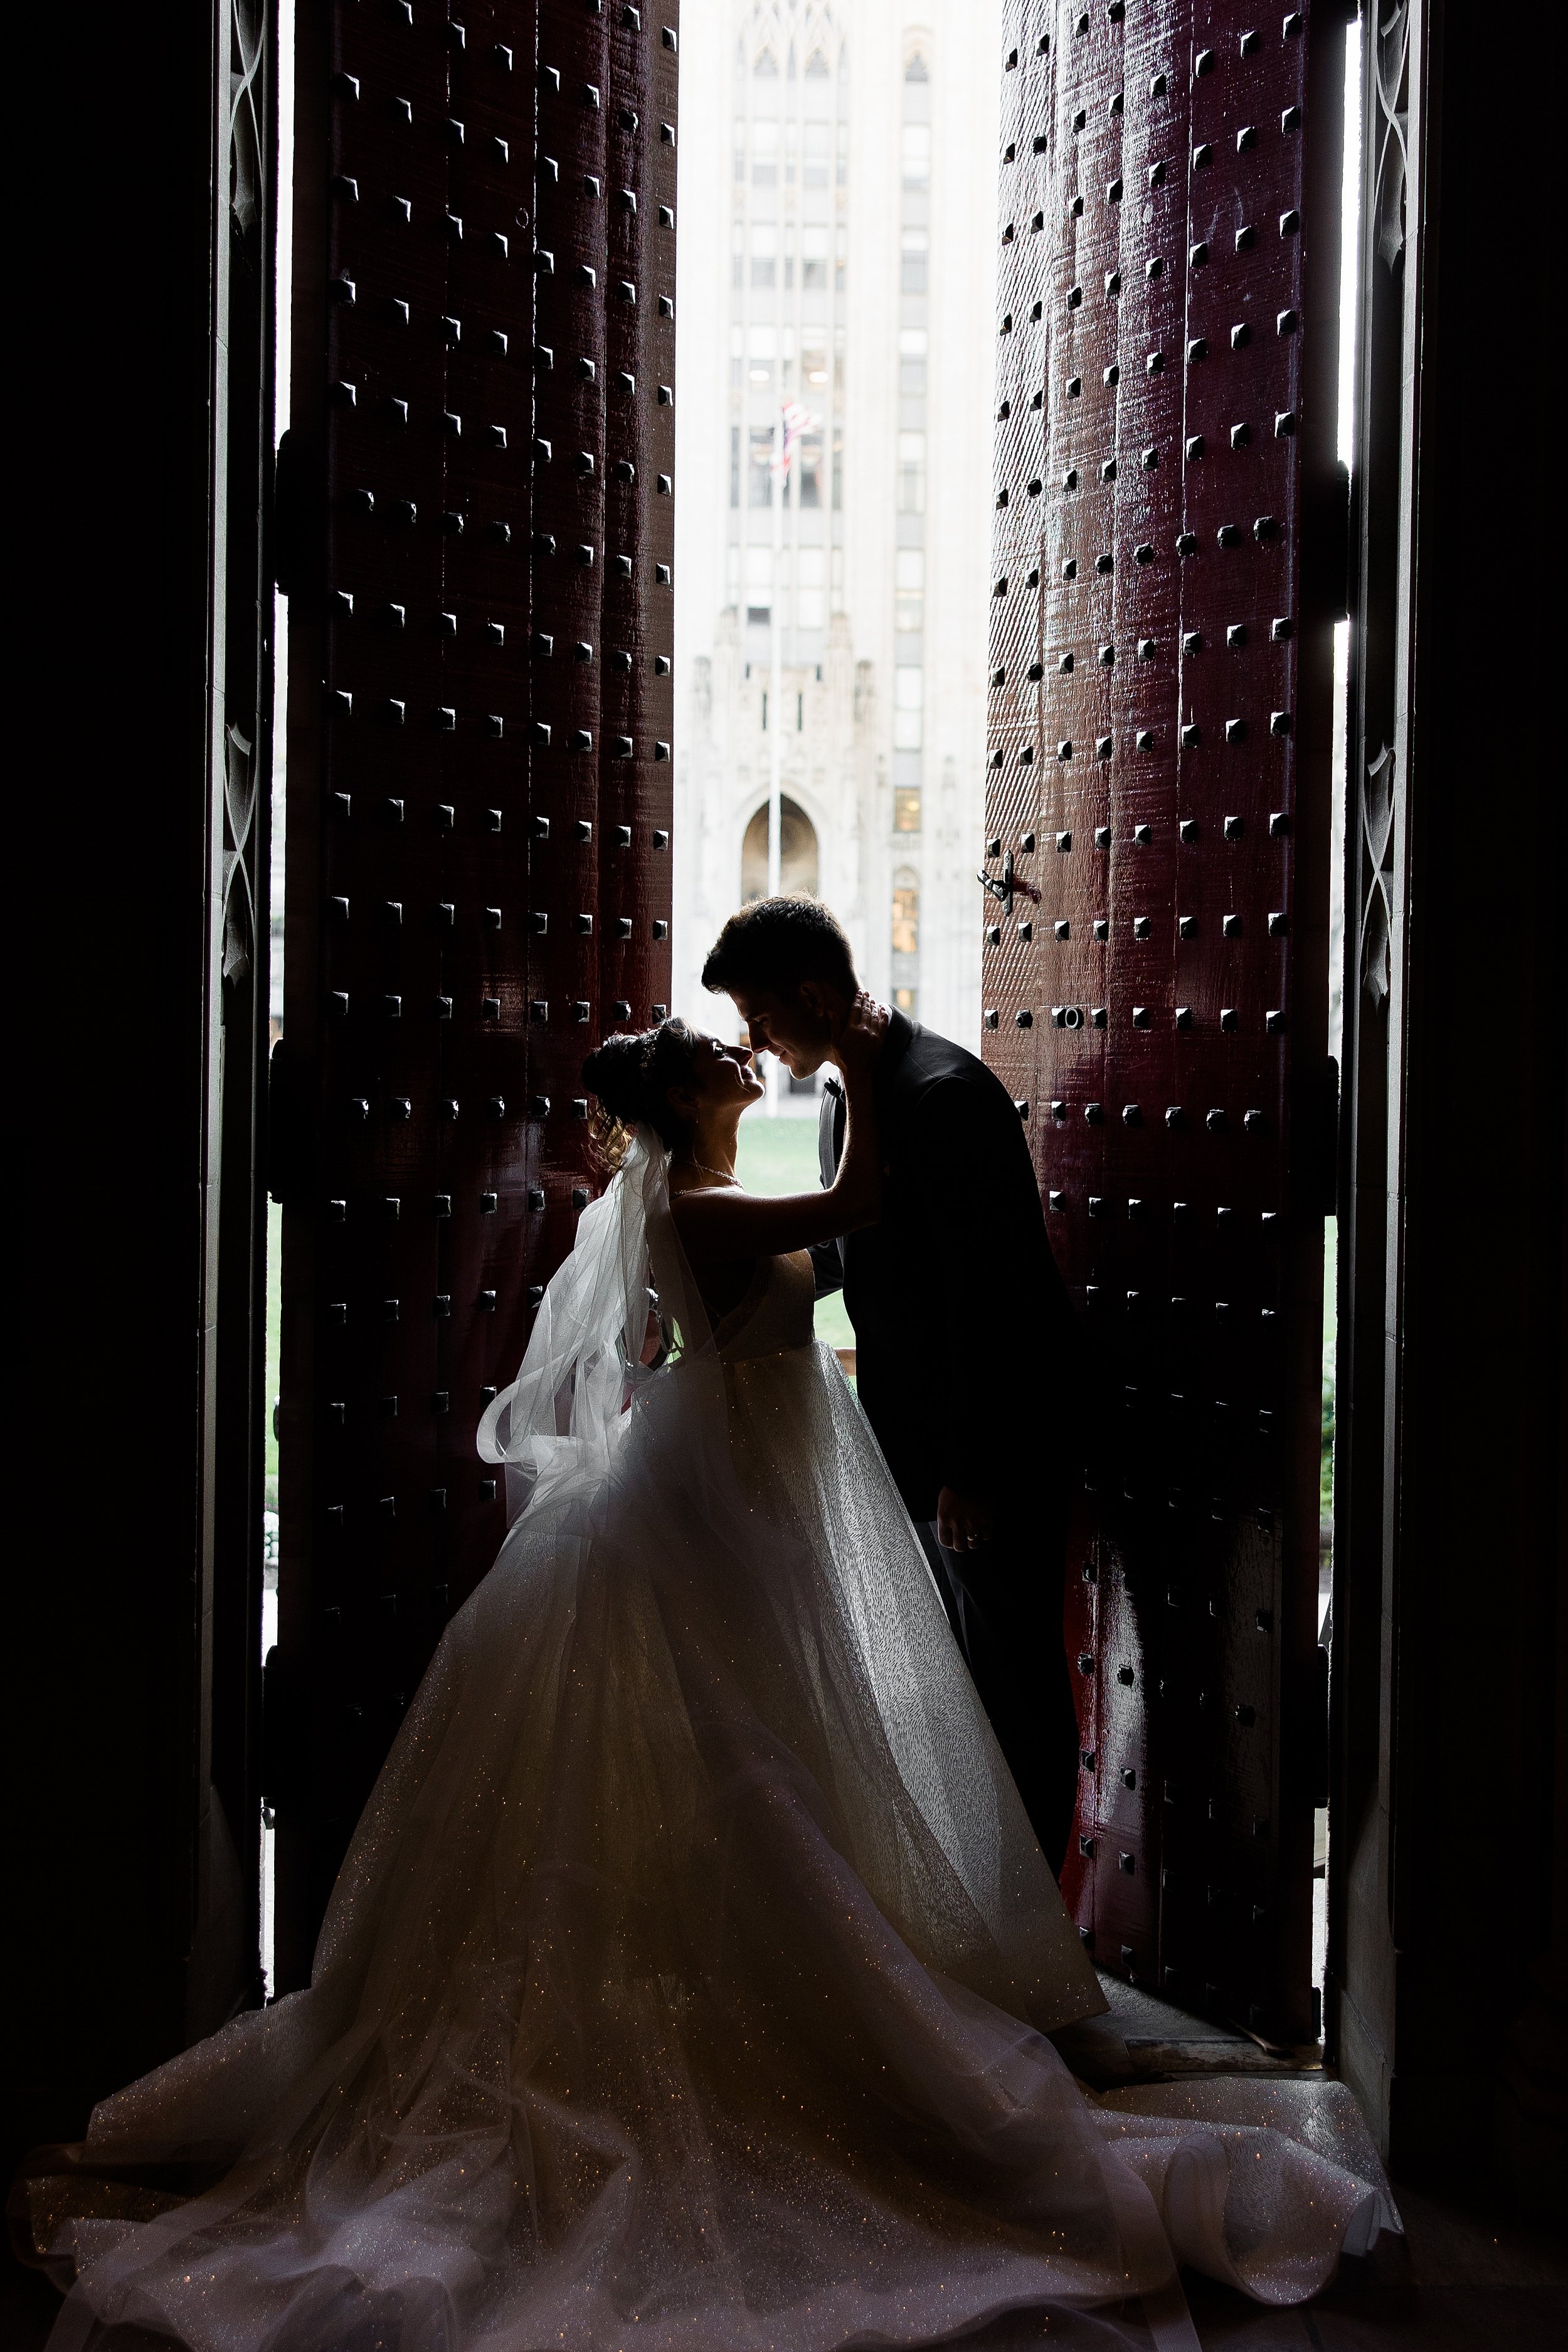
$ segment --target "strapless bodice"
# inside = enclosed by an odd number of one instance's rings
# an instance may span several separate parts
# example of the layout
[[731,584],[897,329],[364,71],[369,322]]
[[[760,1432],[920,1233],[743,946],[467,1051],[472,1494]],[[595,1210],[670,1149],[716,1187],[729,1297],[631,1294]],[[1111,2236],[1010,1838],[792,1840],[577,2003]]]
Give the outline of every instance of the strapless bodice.
[[714,1338],[721,1360],[727,1363],[741,1362],[811,1347],[814,1336],[815,1276],[810,1254],[805,1251],[761,1259],[743,1299],[715,1327]]

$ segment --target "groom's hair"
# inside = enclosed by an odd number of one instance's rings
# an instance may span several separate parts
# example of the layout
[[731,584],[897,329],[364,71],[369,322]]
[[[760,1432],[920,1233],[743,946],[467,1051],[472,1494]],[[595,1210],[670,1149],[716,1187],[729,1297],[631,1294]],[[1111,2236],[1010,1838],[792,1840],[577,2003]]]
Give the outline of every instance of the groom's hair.
[[713,992],[756,990],[786,995],[808,981],[827,984],[852,999],[858,987],[849,940],[835,915],[822,902],[806,896],[779,896],[752,902],[728,918],[700,974],[704,989]]

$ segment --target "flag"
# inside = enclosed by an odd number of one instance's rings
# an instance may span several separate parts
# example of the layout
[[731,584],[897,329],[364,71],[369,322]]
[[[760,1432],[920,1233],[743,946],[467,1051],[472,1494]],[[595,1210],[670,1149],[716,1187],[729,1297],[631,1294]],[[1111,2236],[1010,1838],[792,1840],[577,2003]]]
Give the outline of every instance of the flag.
[[802,434],[821,421],[799,402],[790,401],[783,406],[780,453],[773,469],[782,480],[787,480],[792,462]]

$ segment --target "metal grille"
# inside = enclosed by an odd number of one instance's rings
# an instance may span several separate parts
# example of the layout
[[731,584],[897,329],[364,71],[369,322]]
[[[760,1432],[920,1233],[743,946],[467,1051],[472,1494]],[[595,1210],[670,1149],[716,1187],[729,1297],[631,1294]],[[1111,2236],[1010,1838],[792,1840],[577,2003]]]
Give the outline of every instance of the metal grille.
[[1311,246],[1308,128],[1332,144],[1338,122],[1310,125],[1306,13],[1105,0],[1028,14],[1008,37],[1004,85],[995,549],[984,999],[987,1055],[1020,1105],[1093,1377],[1070,1560],[1068,1639],[1080,1675],[1081,1800],[1064,1890],[1098,1962],[1182,2000],[1294,2040],[1309,2032],[1310,1835],[1322,1738],[1314,1626],[1322,1200],[1312,1190],[1323,1107],[1328,666],[1321,611],[1302,612],[1303,447],[1333,431],[1324,371],[1303,372],[1308,297],[1332,304],[1337,232]]
[[447,1617],[488,1568],[504,1530],[503,1505],[473,1443],[482,1407],[517,1368],[534,1307],[593,1190],[579,1066],[603,1029],[659,1017],[668,992],[676,56],[674,8],[480,6],[458,22],[422,5],[366,9],[342,4],[313,9],[300,26],[295,404],[285,504],[291,626],[286,1048],[277,1092],[285,1224],[279,1654],[268,1674],[268,1788],[279,1808],[278,1978],[298,1983],[348,1832]]

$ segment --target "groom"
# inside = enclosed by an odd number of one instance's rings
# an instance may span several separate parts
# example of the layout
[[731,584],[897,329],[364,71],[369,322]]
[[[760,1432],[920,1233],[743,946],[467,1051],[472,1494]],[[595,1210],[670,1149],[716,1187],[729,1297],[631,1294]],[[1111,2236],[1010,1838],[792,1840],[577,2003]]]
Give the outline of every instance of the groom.
[[[882,1049],[875,1088],[886,1180],[879,1223],[815,1248],[817,1295],[841,1287],[856,1336],[858,1394],[931,1561],[959,1643],[1049,1864],[1059,1874],[1070,1832],[1079,1772],[1078,1731],[1063,1634],[1063,1577],[1071,1442],[1071,1323],[1066,1291],[1049,1250],[1036,1178],[1016,1109],[998,1078],[971,1054],[894,1011]],[[799,1078],[834,1059],[831,1038],[858,990],[848,940],[833,914],[812,899],[775,898],[751,904],[728,919],[702,970],[703,986],[732,998],[756,1051],[772,1051]],[[832,1182],[845,1131],[844,1095],[830,1077],[820,1110],[819,1164],[823,1184]]]

